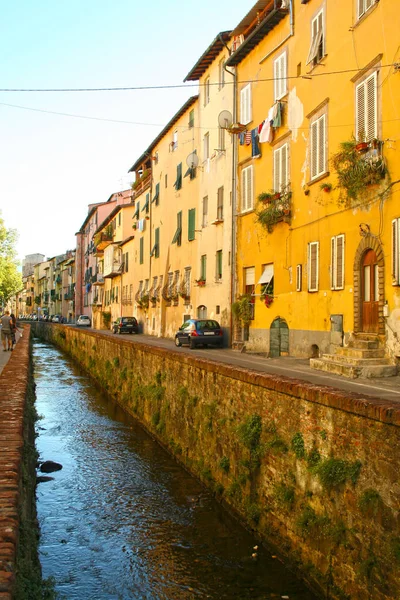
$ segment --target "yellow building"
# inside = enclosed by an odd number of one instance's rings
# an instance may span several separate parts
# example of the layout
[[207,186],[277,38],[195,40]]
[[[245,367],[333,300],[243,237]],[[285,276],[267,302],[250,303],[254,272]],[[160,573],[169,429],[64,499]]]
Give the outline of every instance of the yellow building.
[[254,314],[249,326],[247,348],[268,351],[272,357],[288,353],[299,356],[310,356],[333,350],[345,342],[351,332],[378,334],[392,358],[400,354],[397,336],[400,332],[399,210],[398,205],[399,178],[398,142],[400,130],[397,101],[400,96],[400,74],[398,64],[398,8],[392,0],[276,0],[269,2],[259,0],[232,33],[235,48],[226,64],[236,69],[238,118],[242,127],[238,130],[237,257],[237,295],[250,293]]
[[134,311],[143,332],[153,335],[171,337],[186,318],[194,315],[197,288],[193,285],[196,275],[194,267],[196,263],[198,236],[197,230],[198,214],[197,210],[199,173],[196,158],[199,154],[198,145],[198,97],[190,97],[147,149],[131,167],[130,172],[136,173],[133,185],[135,208],[133,223],[135,235],[133,265]]

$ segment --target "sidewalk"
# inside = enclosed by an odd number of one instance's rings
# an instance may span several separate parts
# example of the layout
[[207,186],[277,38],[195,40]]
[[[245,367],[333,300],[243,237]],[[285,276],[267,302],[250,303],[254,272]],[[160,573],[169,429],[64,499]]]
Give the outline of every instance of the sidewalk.
[[[7,352],[3,352],[3,347],[1,343],[0,350],[0,374],[10,358],[12,354],[12,352],[8,351]],[[16,335],[16,342],[17,344],[19,340],[21,336],[21,335],[17,330]]]

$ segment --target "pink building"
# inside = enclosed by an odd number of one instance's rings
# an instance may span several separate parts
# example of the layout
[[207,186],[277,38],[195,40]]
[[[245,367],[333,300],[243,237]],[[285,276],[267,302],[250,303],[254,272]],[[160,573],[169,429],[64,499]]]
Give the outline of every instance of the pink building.
[[105,203],[90,204],[88,208],[88,214],[80,229],[76,234],[76,249],[75,266],[76,270],[75,275],[75,319],[80,315],[88,315],[92,320],[92,306],[95,300],[95,292],[93,287],[93,283],[97,282],[98,275],[97,258],[94,253],[94,243],[93,239],[94,233],[98,227],[118,205],[131,203],[132,199],[132,190],[130,189],[112,194]]

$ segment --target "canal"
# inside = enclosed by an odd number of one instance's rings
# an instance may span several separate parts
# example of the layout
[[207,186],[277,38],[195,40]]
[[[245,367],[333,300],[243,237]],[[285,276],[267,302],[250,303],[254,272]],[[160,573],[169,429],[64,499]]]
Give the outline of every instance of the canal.
[[40,556],[44,578],[54,577],[59,598],[85,600],[116,599],[158,600],[225,599],[229,600],[283,598],[310,600],[316,599],[267,548],[259,547],[253,536],[238,524],[197,481],[184,470],[130,417],[108,399],[74,363],[54,347],[36,340],[34,344],[34,369],[39,419],[37,426],[37,447],[41,461],[52,460],[62,464],[62,469],[52,474],[53,480],[37,484],[37,509],[41,529]]

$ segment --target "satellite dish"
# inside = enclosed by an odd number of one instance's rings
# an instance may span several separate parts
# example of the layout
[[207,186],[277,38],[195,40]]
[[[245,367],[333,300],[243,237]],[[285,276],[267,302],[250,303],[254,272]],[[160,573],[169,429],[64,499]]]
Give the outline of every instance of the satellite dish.
[[188,155],[186,159],[186,163],[189,168],[195,168],[197,167],[199,163],[199,159],[197,155],[196,150]]
[[232,124],[233,120],[232,114],[228,110],[224,110],[219,114],[218,119],[218,123],[220,127],[224,129],[228,129]]

